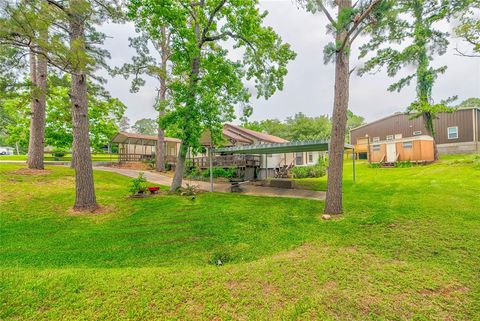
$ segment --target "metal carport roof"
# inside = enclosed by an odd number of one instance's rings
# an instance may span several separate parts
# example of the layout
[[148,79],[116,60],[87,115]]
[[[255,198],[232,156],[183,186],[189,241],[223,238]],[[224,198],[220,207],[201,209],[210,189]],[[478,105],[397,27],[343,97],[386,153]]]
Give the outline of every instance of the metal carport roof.
[[[300,141],[296,142],[276,143],[272,143],[251,145],[237,146],[221,148],[216,148],[212,149],[212,153],[221,153],[244,154],[275,154],[288,153],[301,152],[324,151],[328,151],[329,147],[329,141],[321,140],[315,140],[313,141]],[[354,147],[349,144],[345,144],[345,149],[353,149]]]

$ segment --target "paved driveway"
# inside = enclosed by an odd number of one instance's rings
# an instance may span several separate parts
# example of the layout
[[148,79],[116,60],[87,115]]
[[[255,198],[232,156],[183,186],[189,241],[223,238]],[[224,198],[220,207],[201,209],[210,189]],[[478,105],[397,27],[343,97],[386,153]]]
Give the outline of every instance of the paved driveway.
[[[241,185],[242,189],[242,194],[250,195],[279,197],[302,198],[320,200],[325,200],[326,193],[322,191],[317,191],[293,189],[289,189],[270,187],[258,186],[248,183]],[[148,181],[162,185],[170,185],[172,181],[171,177],[151,171],[143,171]],[[133,178],[138,176],[140,170],[126,169],[111,167],[106,167],[98,166],[93,169],[112,172]],[[184,178],[183,183],[184,187],[187,183],[197,185],[200,189],[210,191],[210,183],[201,181],[192,181]],[[230,193],[230,184],[222,183],[214,183],[214,192]]]

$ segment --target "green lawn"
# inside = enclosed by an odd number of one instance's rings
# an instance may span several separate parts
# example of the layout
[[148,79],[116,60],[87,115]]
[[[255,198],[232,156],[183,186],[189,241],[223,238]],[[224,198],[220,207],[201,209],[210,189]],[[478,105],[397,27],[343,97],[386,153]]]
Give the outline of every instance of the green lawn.
[[[117,154],[92,154],[92,161],[115,161],[119,158]],[[0,155],[0,160],[21,161],[26,161],[27,159],[27,155]],[[46,161],[71,161],[71,154],[68,154],[63,157],[56,159],[53,155],[49,154],[45,154],[44,159]]]
[[[42,176],[28,176],[11,173],[22,166],[0,164],[0,320],[68,319],[127,320],[177,319],[236,320],[480,320],[480,173],[468,156],[448,159],[433,165],[410,168],[374,169],[360,163],[357,170],[357,184],[352,184],[350,163],[345,166],[344,196],[345,216],[339,220],[323,222],[320,218],[324,204],[320,201],[210,193],[199,194],[196,200],[172,195],[145,199],[127,199],[128,178],[106,172],[94,172],[99,202],[108,208],[107,214],[92,216],[74,216],[68,211],[73,202],[73,171],[63,167],[48,167],[53,172]],[[325,182],[325,178],[304,181],[305,186],[321,189]],[[222,267],[210,263],[219,258],[227,262]]]

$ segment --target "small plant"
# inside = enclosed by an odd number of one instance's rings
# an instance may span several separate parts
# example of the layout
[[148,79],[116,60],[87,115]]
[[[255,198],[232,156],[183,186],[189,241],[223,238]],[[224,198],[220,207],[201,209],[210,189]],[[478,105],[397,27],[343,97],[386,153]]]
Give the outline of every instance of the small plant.
[[186,184],[186,187],[182,189],[180,194],[183,196],[196,196],[196,195],[198,192],[198,186],[196,185]]
[[478,156],[477,154],[474,158],[474,162],[473,160],[474,166],[474,168],[479,169],[480,169],[480,153]]
[[368,166],[370,168],[379,168],[381,167],[381,163],[369,163]]
[[227,253],[223,252],[218,252],[213,254],[209,261],[210,264],[218,266],[221,266],[228,262],[232,260],[231,256]]
[[413,163],[410,161],[397,161],[394,166],[397,168],[408,168],[413,166]]
[[146,185],[147,181],[145,177],[143,172],[140,172],[137,178],[133,178],[130,185],[129,190],[131,194],[131,195],[135,195],[142,194],[147,190],[147,186]]
[[169,163],[165,163],[165,170],[167,171],[171,171],[172,169],[172,165]]
[[147,165],[150,169],[155,169],[156,163],[155,159],[151,158],[153,159],[147,159],[143,160],[143,163]]

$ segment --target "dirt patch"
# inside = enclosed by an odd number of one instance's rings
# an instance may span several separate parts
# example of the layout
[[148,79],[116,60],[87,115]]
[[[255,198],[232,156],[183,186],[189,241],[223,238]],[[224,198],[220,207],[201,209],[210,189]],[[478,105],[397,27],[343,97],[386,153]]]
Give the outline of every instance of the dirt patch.
[[24,168],[14,171],[12,171],[11,174],[20,175],[46,175],[52,173],[52,170],[41,170],[35,169]]
[[67,210],[68,215],[77,216],[94,216],[106,214],[113,212],[114,208],[114,206],[110,205],[106,206],[99,206],[94,210],[76,210],[72,207]]

